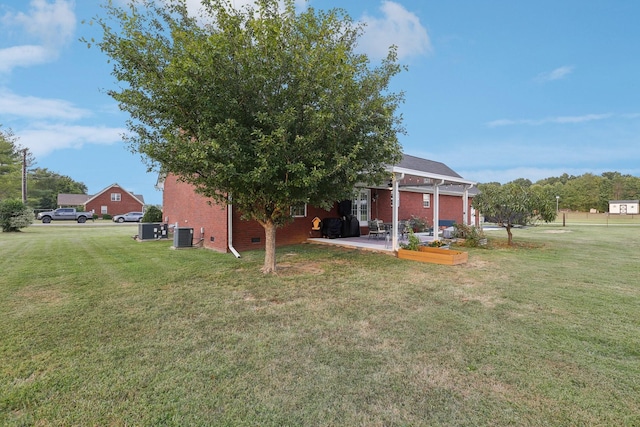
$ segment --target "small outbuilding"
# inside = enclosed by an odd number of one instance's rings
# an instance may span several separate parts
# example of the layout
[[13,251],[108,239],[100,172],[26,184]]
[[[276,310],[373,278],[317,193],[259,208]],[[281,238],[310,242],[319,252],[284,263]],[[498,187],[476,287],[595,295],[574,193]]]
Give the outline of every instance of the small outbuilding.
[[609,201],[609,214],[638,214],[640,206],[640,200],[615,200],[613,201]]

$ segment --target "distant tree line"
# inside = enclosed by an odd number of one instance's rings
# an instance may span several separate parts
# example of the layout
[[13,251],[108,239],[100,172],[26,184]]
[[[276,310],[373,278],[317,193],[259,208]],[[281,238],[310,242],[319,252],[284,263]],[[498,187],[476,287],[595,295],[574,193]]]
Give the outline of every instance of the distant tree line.
[[576,176],[564,174],[559,177],[546,178],[533,183],[527,179],[521,178],[511,182],[523,187],[540,186],[552,199],[559,195],[558,204],[559,209],[588,212],[592,209],[602,212],[607,212],[610,200],[640,200],[640,177],[614,172],[606,172],[598,176],[590,173]]
[[[32,156],[28,154],[26,179],[27,187],[27,196],[26,205],[34,209],[53,209],[57,207],[57,197],[58,193],[81,194],[87,194],[87,187],[84,183],[75,181],[71,178],[51,171],[45,168],[32,168],[35,161]],[[17,143],[18,139],[10,130],[3,130],[0,124],[0,201],[9,200],[22,200],[22,171],[24,158],[23,153],[24,148]]]
[[[640,200],[640,177],[616,172],[606,172],[598,176],[590,173],[577,176],[565,174],[558,177],[545,178],[534,183],[528,179],[523,178],[515,179],[512,183],[526,188],[539,185],[552,200],[559,195],[558,208],[576,211],[587,211],[594,209],[603,212],[608,211],[609,200]],[[58,193],[77,194],[87,194],[87,187],[84,183],[75,181],[71,178],[43,168],[29,168],[27,174],[27,205],[34,209],[53,209],[57,207],[57,197]],[[10,130],[3,130],[0,124],[0,200],[16,199],[20,200],[22,188],[21,179],[23,157],[21,152],[23,148],[17,144],[17,139]],[[29,157],[30,166],[34,161]]]

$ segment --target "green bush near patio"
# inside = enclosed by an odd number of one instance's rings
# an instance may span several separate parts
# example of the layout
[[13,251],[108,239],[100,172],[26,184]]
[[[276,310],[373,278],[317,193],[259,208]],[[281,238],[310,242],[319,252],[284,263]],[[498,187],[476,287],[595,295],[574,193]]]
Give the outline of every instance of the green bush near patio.
[[453,267],[400,260],[387,255],[308,244],[281,248],[278,252],[279,274],[266,276],[259,272],[264,252],[245,252],[240,259],[202,249],[170,250],[171,241],[135,242],[136,226],[83,225],[35,225],[19,233],[0,233],[0,425],[123,425],[310,426],[591,425],[640,426],[640,285],[638,281],[639,226],[557,225],[515,230],[515,246],[506,250],[501,232],[488,232],[488,249],[469,248],[469,263]]

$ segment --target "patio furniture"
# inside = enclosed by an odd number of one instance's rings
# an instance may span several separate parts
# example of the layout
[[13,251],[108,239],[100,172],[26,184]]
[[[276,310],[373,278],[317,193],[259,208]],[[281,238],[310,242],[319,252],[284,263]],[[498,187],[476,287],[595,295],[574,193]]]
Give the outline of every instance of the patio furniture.
[[386,228],[384,226],[383,222],[379,220],[368,221],[369,234],[368,237],[370,238],[375,235],[376,239],[381,236],[386,236],[387,232]]

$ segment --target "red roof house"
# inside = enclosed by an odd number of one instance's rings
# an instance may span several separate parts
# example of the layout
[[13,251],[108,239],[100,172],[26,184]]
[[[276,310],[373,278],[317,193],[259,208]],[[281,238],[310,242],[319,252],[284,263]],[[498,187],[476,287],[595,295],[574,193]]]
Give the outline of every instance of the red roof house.
[[138,212],[142,212],[144,208],[144,197],[141,195],[135,195],[114,183],[101,191],[95,195],[75,194],[59,194],[57,199],[59,207],[82,206],[85,211],[92,211],[100,216],[106,214],[113,216],[133,211]]

